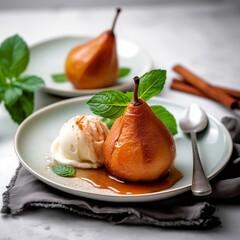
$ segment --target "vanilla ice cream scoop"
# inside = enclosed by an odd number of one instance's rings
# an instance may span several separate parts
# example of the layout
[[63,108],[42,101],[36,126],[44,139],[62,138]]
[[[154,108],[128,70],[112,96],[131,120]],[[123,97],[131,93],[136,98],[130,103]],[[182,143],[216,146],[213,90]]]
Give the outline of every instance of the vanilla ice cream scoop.
[[79,168],[97,168],[103,166],[103,160],[102,147],[108,133],[108,129],[104,123],[97,117],[91,116],[80,116],[80,115],[72,118],[65,123],[62,127],[60,131],[59,135],[53,142],[51,146],[51,152],[55,160],[60,163],[72,166]]

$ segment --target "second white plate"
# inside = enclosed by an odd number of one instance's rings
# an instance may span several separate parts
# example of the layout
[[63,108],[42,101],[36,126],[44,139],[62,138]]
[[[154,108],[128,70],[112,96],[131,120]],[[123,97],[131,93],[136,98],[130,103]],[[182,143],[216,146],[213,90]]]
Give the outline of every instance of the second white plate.
[[120,67],[125,67],[130,68],[131,72],[125,77],[119,78],[114,86],[108,88],[94,89],[76,89],[70,82],[58,83],[54,82],[51,76],[53,74],[60,73],[64,73],[64,66],[67,55],[72,48],[89,40],[91,37],[78,36],[80,37],[66,36],[45,41],[37,44],[31,48],[30,62],[28,68],[25,73],[28,74],[33,74],[41,77],[44,79],[46,86],[44,89],[46,92],[65,97],[73,97],[85,95],[94,94],[100,91],[110,89],[115,89],[125,91],[131,89],[133,86],[133,76],[141,76],[152,68],[152,63],[148,55],[137,45],[131,42],[121,39],[117,39],[117,48]]

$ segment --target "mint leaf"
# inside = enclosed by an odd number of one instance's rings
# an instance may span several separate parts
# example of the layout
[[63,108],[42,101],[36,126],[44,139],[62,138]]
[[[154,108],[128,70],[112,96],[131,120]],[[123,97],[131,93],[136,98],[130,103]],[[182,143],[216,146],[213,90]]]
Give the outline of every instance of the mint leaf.
[[6,89],[6,88],[1,86],[0,89],[0,104],[3,99],[4,101],[4,97]]
[[[51,76],[54,82],[58,83],[62,83],[68,81],[68,80],[65,74],[63,73],[54,73],[56,74],[52,74]],[[131,72],[130,68],[125,67],[121,67],[120,69],[119,67],[119,71],[118,78],[126,77]]]
[[13,83],[13,85],[18,87],[24,90],[29,91],[31,92],[36,91],[44,87],[44,81],[40,77],[34,76],[24,76],[16,79]]
[[114,90],[106,90],[108,91],[103,91],[98,93],[90,99],[87,103],[91,111],[95,114],[102,117],[107,118],[116,118],[122,115],[125,109],[130,102],[131,100],[127,95],[120,91]]
[[111,129],[112,126],[115,120],[116,119],[108,118],[102,118],[101,120],[107,125],[108,129]]
[[5,80],[4,76],[1,71],[1,67],[0,70],[0,104],[1,102],[4,98],[4,96],[6,89],[6,78]]
[[67,82],[66,81],[68,80],[65,74],[63,73],[59,73],[55,74],[52,74],[51,76],[53,80],[57,83]]
[[11,107],[15,104],[22,94],[23,91],[20,89],[16,87],[9,87],[5,92],[4,96],[4,100],[5,104],[7,107]]
[[60,176],[66,177],[70,177],[74,176],[75,172],[75,168],[74,167],[61,164],[57,164],[52,166],[52,171],[56,174]]
[[33,93],[25,91],[23,91],[22,94],[13,105],[10,106],[6,105],[6,101],[5,104],[5,106],[8,111],[10,114],[13,120],[14,121],[19,124],[27,117],[33,112],[34,106],[34,97]]
[[18,77],[26,68],[28,64],[29,60],[29,49],[27,45],[21,37],[17,35],[8,38],[1,44],[0,51],[0,65],[2,69],[3,74],[7,77],[11,79],[15,77]]
[[153,111],[161,120],[168,128],[172,134],[173,135],[177,134],[177,125],[176,121],[174,117],[167,109],[162,106],[154,105],[156,106],[151,106],[151,108]]
[[3,74],[1,68],[0,69],[0,86],[6,85],[6,79]]
[[129,98],[129,102],[131,102],[133,99],[133,92],[126,92],[125,95]]
[[131,71],[130,68],[124,67],[120,67],[119,70],[118,78],[127,77],[125,76],[129,75]]
[[138,91],[139,98],[141,98],[146,101],[153,97],[161,92],[164,86],[166,78],[166,70],[157,69],[146,73],[141,77],[140,78],[139,90]]

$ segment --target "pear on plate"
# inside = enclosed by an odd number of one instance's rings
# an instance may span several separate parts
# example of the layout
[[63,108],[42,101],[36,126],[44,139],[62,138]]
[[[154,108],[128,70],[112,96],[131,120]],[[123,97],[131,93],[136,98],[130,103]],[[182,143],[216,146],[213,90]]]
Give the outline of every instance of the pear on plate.
[[176,149],[174,140],[169,130],[155,114],[146,102],[138,97],[137,91],[138,91],[139,78],[135,77],[134,99],[127,107],[124,113],[120,118],[116,119],[109,133],[103,146],[104,163],[109,173],[118,178],[130,182],[144,182],[153,181],[166,176],[176,156]]
[[69,81],[78,89],[91,89],[107,87],[114,85],[118,77],[119,68],[118,63],[117,51],[116,42],[116,38],[114,32],[115,25],[119,14],[121,9],[117,8],[116,13],[111,29],[104,32],[97,37],[81,45],[74,47],[69,53],[66,59],[65,66],[65,73]]

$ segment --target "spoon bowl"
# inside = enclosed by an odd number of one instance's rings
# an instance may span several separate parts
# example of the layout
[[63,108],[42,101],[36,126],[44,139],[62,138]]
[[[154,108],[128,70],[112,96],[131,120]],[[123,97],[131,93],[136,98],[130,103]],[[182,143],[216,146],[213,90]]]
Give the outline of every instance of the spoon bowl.
[[197,133],[202,131],[207,127],[208,123],[208,118],[206,114],[198,105],[193,103],[187,108],[179,122],[181,128],[184,132],[189,133],[193,131]]
[[212,189],[205,174],[203,169],[198,151],[197,144],[197,140],[196,133],[203,131],[207,126],[208,124],[208,118],[205,112],[196,104],[191,104],[186,110],[183,114],[183,115],[179,122],[180,127],[184,133],[190,133],[192,145],[193,159],[193,169],[192,186],[191,188],[193,195],[200,196],[204,196],[210,194],[212,191]]

